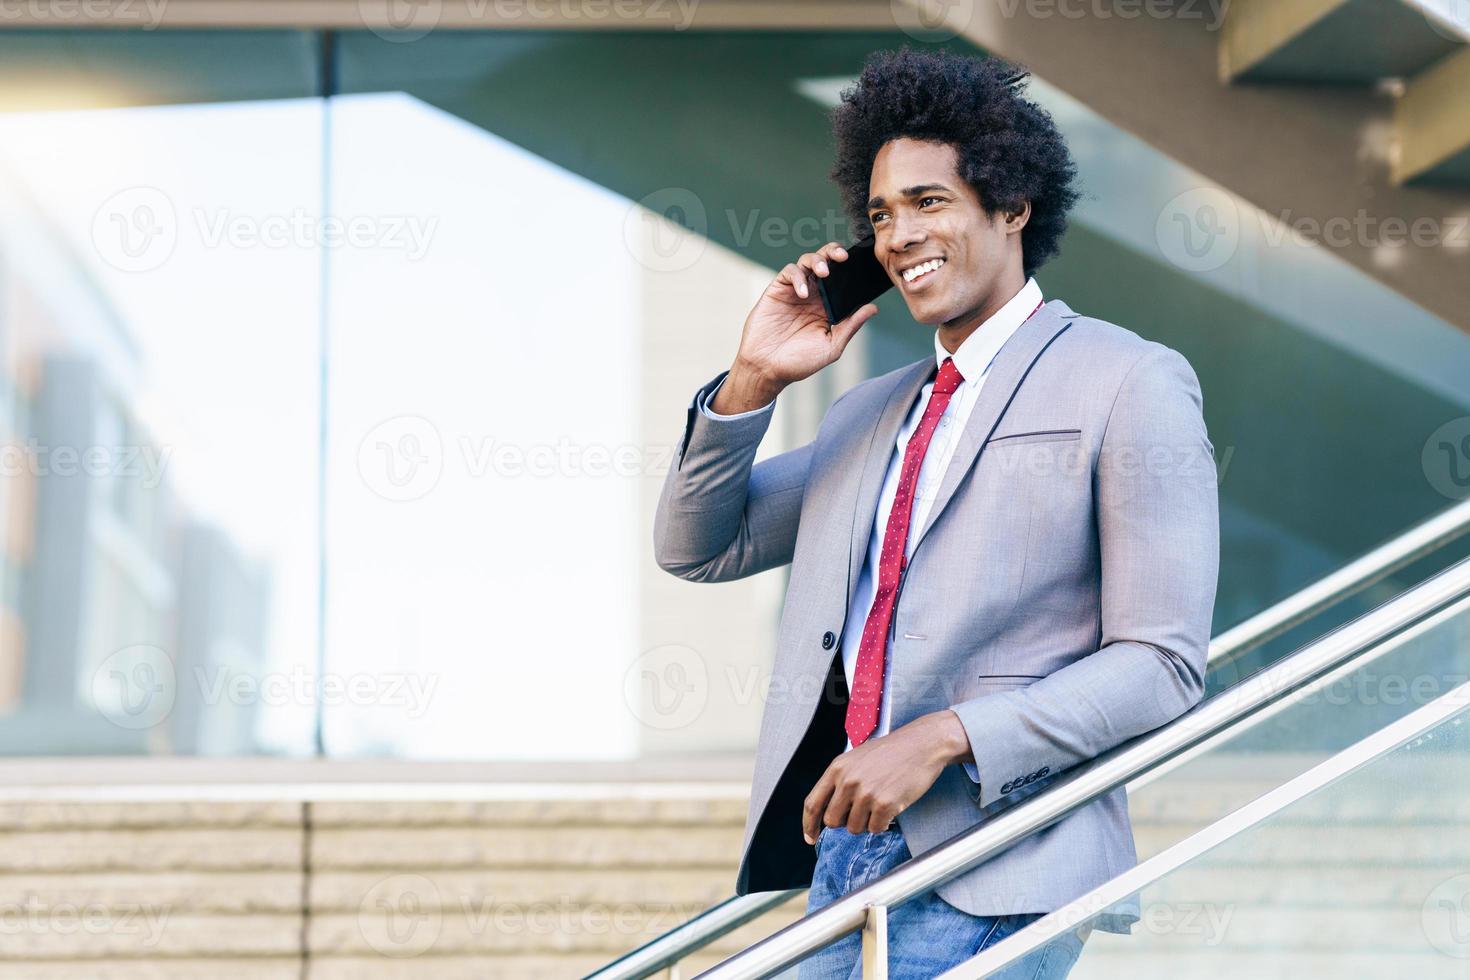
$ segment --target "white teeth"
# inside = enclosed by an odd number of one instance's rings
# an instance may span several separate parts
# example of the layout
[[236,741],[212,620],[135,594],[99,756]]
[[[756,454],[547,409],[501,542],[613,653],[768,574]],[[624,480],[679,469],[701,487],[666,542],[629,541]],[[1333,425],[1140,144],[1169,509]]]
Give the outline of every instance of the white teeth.
[[944,264],[944,259],[935,259],[906,270],[902,274],[906,282],[912,282],[917,278],[923,274],[937,269]]

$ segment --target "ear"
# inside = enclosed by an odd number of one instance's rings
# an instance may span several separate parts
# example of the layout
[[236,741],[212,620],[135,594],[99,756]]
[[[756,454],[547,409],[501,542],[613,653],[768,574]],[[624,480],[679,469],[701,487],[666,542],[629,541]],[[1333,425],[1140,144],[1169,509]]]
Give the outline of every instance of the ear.
[[1029,200],[1024,200],[1020,209],[1005,215],[1005,231],[1010,232],[1018,232],[1023,229],[1029,220],[1031,212],[1031,205]]

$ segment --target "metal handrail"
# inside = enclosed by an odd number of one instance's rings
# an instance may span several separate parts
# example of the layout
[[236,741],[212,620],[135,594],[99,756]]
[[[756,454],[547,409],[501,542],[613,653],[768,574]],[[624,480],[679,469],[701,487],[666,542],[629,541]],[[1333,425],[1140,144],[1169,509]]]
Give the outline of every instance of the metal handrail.
[[1091,919],[1120,900],[1156,882],[1212,848],[1243,833],[1323,787],[1384,756],[1470,707],[1470,681],[1428,702],[1407,715],[1383,726],[1327,759],[1064,906],[1045,915],[1032,924],[940,975],[936,980],[977,980],[993,973],[1048,942],[1061,933]]
[[760,892],[729,898],[590,974],[585,980],[604,980],[608,978],[635,980],[675,966],[690,953],[698,950],[745,924],[773,910],[807,889],[800,888],[774,892]]
[[[1219,670],[1235,662],[1238,658],[1470,531],[1470,499],[1449,507],[1277,603],[1221,633],[1209,644],[1207,670]],[[726,900],[587,976],[586,980],[640,980],[679,962],[684,957],[746,923],[786,903],[802,889],[754,893]],[[1146,774],[1139,782],[1149,781]]]
[[1224,631],[1210,642],[1208,669],[1218,669],[1332,606],[1352,596],[1470,531],[1470,498],[1423,521],[1259,613]]
[[1470,559],[1465,559],[1204,702],[1159,729],[1137,737],[1084,764],[1061,773],[1046,791],[1030,796],[983,823],[960,834],[699,974],[696,980],[752,980],[769,977],[868,923],[870,909],[887,909],[933,889],[975,867],[1017,841],[1052,824],[1202,740],[1231,727],[1248,729],[1252,715],[1451,603],[1470,596]]

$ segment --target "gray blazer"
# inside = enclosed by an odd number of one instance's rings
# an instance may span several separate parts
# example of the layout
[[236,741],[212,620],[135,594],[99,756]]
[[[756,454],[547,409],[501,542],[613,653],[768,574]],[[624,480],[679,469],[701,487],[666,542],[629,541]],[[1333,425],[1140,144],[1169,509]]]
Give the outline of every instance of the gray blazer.
[[[1018,329],[996,356],[918,538],[899,590],[889,648],[892,728],[947,706],[957,711],[972,745],[981,783],[953,764],[896,822],[914,856],[921,854],[1048,783],[1051,777],[1180,715],[1201,700],[1218,568],[1218,502],[1214,452],[1202,417],[1202,395],[1195,373],[1179,352],[1052,300]],[[801,803],[827,764],[843,750],[846,688],[838,643],[873,527],[881,486],[899,428],[936,364],[931,356],[854,386],[833,403],[810,444],[751,465],[773,412],[728,420],[709,419],[696,406],[727,372],[708,381],[691,400],[683,437],[657,503],[653,541],[659,567],[686,580],[718,583],[792,563],[760,734],[736,892],[809,886],[816,856],[800,835]],[[1050,911],[1137,864],[1125,790],[1120,788],[936,890],[945,901],[976,916]],[[1102,930],[1127,933],[1140,914],[1136,895],[1095,923]]]

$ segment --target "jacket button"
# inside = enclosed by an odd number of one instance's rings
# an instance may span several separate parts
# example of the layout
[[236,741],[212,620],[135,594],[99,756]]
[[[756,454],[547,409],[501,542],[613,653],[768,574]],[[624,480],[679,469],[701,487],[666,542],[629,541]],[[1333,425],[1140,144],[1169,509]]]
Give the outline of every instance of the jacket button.
[[831,631],[827,631],[823,634],[822,641],[822,645],[824,649],[830,650],[834,646],[836,639],[835,634]]

